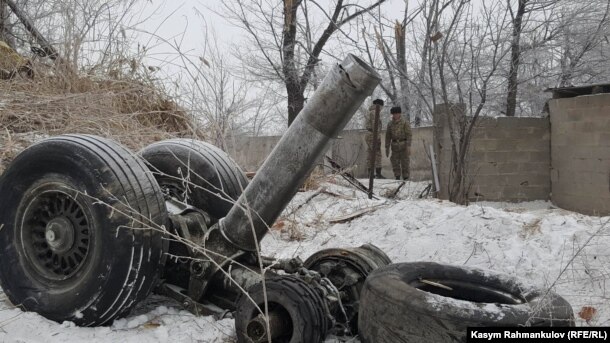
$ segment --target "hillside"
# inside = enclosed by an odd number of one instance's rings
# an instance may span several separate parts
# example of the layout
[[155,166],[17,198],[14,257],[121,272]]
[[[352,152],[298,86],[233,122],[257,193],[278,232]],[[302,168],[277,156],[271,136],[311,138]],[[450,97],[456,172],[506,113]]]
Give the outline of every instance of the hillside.
[[11,80],[0,80],[0,173],[13,156],[33,142],[48,136],[66,133],[86,133],[100,135],[114,139],[136,151],[153,142],[168,138],[179,137],[203,137],[192,117],[152,85],[142,81],[123,79],[116,80],[74,76],[59,76],[50,74],[37,76],[33,79],[18,78]]

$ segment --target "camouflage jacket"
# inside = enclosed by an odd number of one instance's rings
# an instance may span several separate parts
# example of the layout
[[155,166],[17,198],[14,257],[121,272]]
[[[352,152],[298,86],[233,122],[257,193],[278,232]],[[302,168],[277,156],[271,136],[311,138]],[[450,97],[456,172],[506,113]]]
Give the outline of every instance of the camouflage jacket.
[[407,145],[410,146],[412,136],[411,132],[410,123],[401,118],[397,121],[391,120],[388,124],[386,134],[385,145],[387,150],[393,141],[406,141]]
[[[366,118],[366,129],[371,132],[373,132],[374,126],[375,111],[376,105],[373,105],[369,107],[369,109],[368,114]],[[378,132],[381,132],[382,128],[381,119],[381,114],[380,117],[378,121]]]

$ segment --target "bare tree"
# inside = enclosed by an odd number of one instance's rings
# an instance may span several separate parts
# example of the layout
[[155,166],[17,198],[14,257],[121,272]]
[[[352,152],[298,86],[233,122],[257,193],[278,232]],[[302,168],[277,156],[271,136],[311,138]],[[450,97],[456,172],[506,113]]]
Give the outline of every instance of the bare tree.
[[[315,74],[315,70],[321,61],[321,56],[329,40],[337,31],[341,31],[348,23],[382,4],[385,0],[373,1],[366,7],[343,0],[335,0],[330,10],[316,0],[283,0],[281,5],[263,0],[248,1],[242,0],[231,1],[222,0],[225,15],[248,34],[252,48],[256,49],[256,54],[239,52],[242,61],[247,64],[252,75],[273,80],[279,80],[285,85],[288,107],[288,124],[289,126],[303,107],[306,99],[305,93]],[[320,25],[324,28],[315,40],[314,38]],[[324,18],[321,23],[318,18]]]
[[434,44],[434,60],[438,69],[438,77],[440,85],[440,96],[443,102],[448,105],[456,102],[466,109],[466,115],[454,110],[448,111],[446,120],[449,131],[451,150],[451,161],[448,187],[450,200],[462,204],[467,203],[470,186],[470,178],[467,167],[470,144],[473,132],[488,100],[488,92],[493,85],[500,65],[509,50],[503,35],[507,25],[506,12],[499,10],[497,4],[488,5],[484,3],[481,12],[475,15],[471,4],[466,0],[461,0],[452,5],[451,15],[445,22],[443,29],[446,37]]
[[[589,82],[600,74],[605,74],[608,56],[603,49],[604,44],[608,45],[607,36],[610,29],[610,2],[604,1],[589,1],[591,2],[573,3],[565,4],[564,10],[565,16],[558,22],[562,40],[560,58],[561,71],[559,81],[559,86],[570,86],[577,80],[583,82]],[[587,75],[586,80],[578,77],[582,75]],[[598,50],[597,56],[589,56],[594,54]]]
[[[507,0],[507,6],[510,16],[512,29],[511,36],[511,49],[509,67],[507,79],[506,108],[505,116],[515,116],[517,107],[520,70],[522,63],[522,59],[525,52],[540,48],[557,38],[559,31],[554,24],[555,10],[562,4],[562,0],[516,0],[516,6],[511,0]],[[524,45],[524,37],[526,41]]]
[[517,99],[517,82],[519,63],[520,65],[521,49],[520,42],[523,22],[523,18],[526,12],[526,6],[529,0],[517,0],[517,10],[513,11],[509,1],[508,7],[511,15],[512,29],[510,68],[508,76],[507,102],[506,115],[509,116],[515,116],[516,103]]
[[[14,2],[37,30],[53,48],[58,50],[61,57],[62,67],[72,71],[99,72],[107,73],[121,63],[127,64],[131,50],[132,37],[127,36],[129,29],[142,23],[147,18],[139,18],[136,12],[139,0],[111,0],[107,1],[75,0],[23,0]],[[11,35],[15,38],[15,45],[22,50],[29,51],[31,47],[37,46],[38,42],[23,25],[12,25]]]
[[[384,34],[385,25],[381,21],[385,19],[379,14],[377,18],[373,17],[377,20],[377,24],[374,28],[374,37],[363,27],[362,32],[364,43],[364,48],[371,64],[376,65],[371,48],[372,48],[368,43],[369,40],[374,40],[383,60],[383,68],[387,73],[387,81],[381,84],[383,91],[393,104],[399,105],[404,109],[405,115],[407,120],[411,121],[410,90],[410,85],[408,71],[406,40],[406,29],[421,11],[421,7],[416,8],[413,12],[409,11],[408,2],[405,2],[404,14],[402,20],[395,20],[393,28],[393,40],[388,39]],[[419,125],[420,120],[416,120],[416,125]]]

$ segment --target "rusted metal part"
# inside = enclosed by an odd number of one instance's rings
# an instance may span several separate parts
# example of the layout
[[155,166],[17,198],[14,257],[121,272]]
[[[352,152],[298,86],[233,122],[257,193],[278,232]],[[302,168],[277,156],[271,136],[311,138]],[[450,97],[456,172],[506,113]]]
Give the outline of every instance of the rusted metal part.
[[284,135],[226,217],[220,220],[219,225],[220,230],[225,239],[239,249],[246,251],[256,251],[258,243],[267,232],[315,166],[315,162],[323,155],[330,140],[336,137],[360,106],[366,97],[370,95],[381,80],[377,72],[353,55],[350,55],[329,72],[314,94]]

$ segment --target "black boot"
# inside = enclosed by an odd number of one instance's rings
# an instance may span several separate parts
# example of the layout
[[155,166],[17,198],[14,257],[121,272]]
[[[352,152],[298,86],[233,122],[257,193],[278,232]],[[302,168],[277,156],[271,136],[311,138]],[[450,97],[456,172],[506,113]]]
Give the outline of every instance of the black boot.
[[399,180],[402,178],[399,176],[394,177],[397,179],[395,180]]
[[376,168],[376,178],[379,179],[386,179],[381,173],[381,168]]

